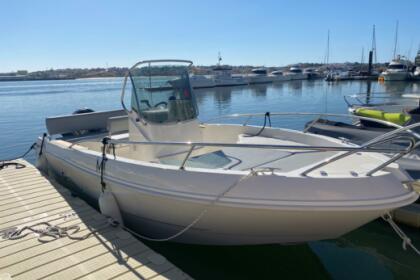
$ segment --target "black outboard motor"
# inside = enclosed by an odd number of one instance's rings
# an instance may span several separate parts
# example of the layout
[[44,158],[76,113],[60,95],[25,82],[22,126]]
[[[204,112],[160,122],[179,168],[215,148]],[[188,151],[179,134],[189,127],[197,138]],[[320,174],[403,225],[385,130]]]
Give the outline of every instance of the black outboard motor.
[[[78,131],[73,131],[73,132],[62,136],[81,136],[87,134],[91,132],[97,132],[94,130],[76,130]],[[72,115],[76,115],[90,113],[96,112],[94,110],[86,107],[84,108],[78,109],[72,113]]]

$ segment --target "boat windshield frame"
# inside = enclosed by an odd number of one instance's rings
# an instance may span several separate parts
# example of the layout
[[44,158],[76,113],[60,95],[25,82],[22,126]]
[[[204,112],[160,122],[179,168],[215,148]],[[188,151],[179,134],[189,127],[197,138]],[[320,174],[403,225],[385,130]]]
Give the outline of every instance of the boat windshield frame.
[[[198,115],[198,108],[194,94],[189,79],[189,71],[193,62],[184,60],[174,60],[154,60],[142,61],[136,64],[128,70],[124,79],[123,88],[121,96],[121,102],[124,109],[127,113],[135,112],[143,122],[160,123],[174,123],[196,119]],[[124,98],[128,80],[130,80],[131,90],[131,104],[129,111],[124,103]]]

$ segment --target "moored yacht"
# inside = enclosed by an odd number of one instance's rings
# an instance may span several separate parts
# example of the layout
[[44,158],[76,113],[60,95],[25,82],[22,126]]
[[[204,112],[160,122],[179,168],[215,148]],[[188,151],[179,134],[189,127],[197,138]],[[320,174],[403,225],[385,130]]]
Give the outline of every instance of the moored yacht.
[[306,68],[303,70],[303,74],[306,75],[307,79],[315,79],[322,78],[321,74],[320,73],[320,72],[313,68]]
[[248,74],[248,75],[244,77],[246,78],[249,84],[253,84],[270,83],[273,81],[272,77],[268,76],[268,72],[266,68],[262,67],[263,68],[256,68],[251,70],[252,74]]
[[232,68],[227,66],[219,65],[213,68],[214,78],[213,77],[215,85],[216,86],[233,86],[244,85],[248,84],[248,83],[244,77],[238,75],[236,76],[232,75]]
[[284,74],[290,78],[290,80],[300,80],[307,79],[308,77],[306,73],[303,73],[303,71],[300,67],[296,66],[293,66]]
[[[190,83],[188,71],[193,62],[180,60],[140,61],[128,70],[124,80],[121,101],[123,110],[96,112],[47,118],[46,123],[48,134],[38,140],[38,166],[65,184],[71,185],[92,199],[98,200],[102,213],[118,212],[124,225],[149,239],[201,244],[233,245],[306,242],[312,240],[336,238],[397,208],[411,203],[419,197],[409,184],[400,183],[411,179],[392,160],[380,153],[388,150],[373,149],[376,141],[364,146],[353,145],[341,140],[294,130],[268,127],[264,125],[271,114],[263,114],[264,126],[202,123],[198,119],[198,107]],[[129,107],[124,103],[131,101]],[[382,143],[384,139],[376,139]]]
[[413,79],[416,80],[420,80],[420,48],[417,53],[417,55],[415,59],[415,65],[416,67],[413,74]]
[[409,69],[410,63],[408,60],[404,59],[399,56],[397,56],[397,58],[391,61],[385,71],[381,73],[380,77],[382,77],[384,81],[404,81],[409,79],[410,78],[410,74]]
[[247,80],[243,77],[239,75],[232,75],[232,68],[226,65],[221,65],[222,58],[220,53],[219,51],[218,58],[218,62],[216,66],[212,69],[213,71],[213,77],[215,85],[216,86],[220,87],[225,86],[233,86],[246,85],[248,84]]
[[214,77],[209,77],[205,75],[191,75],[190,77],[190,81],[192,88],[211,88],[216,86],[216,84],[213,78]]
[[284,75],[282,70],[275,70],[270,73],[269,76],[271,78],[272,82],[278,82],[290,80],[290,78],[289,77]]

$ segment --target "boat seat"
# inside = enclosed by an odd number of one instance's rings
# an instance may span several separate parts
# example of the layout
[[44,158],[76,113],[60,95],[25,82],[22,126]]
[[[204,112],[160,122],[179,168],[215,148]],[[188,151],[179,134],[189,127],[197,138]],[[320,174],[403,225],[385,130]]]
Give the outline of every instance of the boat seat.
[[169,113],[168,114],[168,109],[148,109],[150,110],[145,110],[141,112],[142,117],[147,121],[158,123],[162,123],[167,121]]

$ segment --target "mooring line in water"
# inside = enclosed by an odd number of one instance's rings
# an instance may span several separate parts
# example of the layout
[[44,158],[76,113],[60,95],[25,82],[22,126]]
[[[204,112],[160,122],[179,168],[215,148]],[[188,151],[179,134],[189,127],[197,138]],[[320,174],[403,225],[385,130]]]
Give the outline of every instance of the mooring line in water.
[[402,249],[407,250],[407,245],[412,248],[412,249],[416,254],[420,255],[420,250],[415,247],[411,240],[403,231],[393,220],[391,215],[389,212],[382,216],[382,218],[383,220],[387,222],[388,222],[391,227],[403,241],[402,245]]
[[[14,166],[17,168],[15,169],[25,168],[26,166],[25,164],[14,162],[12,162],[21,158],[25,158],[37,145],[37,143],[35,142],[29,147],[30,148],[23,153],[23,154],[13,158],[4,159],[0,159],[0,170],[4,169],[6,167],[10,166]],[[45,139],[47,135],[47,133],[43,133],[40,149],[38,156],[41,156],[43,152],[43,148]]]

